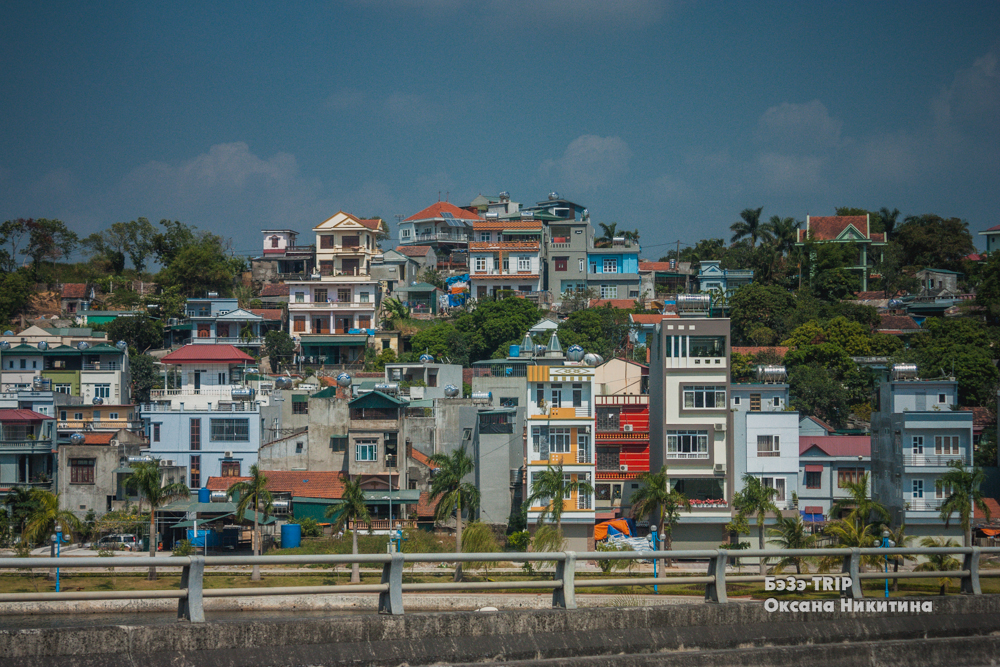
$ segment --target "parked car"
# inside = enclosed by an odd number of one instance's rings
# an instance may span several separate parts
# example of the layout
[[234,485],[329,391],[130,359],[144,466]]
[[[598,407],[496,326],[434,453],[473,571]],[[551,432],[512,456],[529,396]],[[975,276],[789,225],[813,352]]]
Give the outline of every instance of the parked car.
[[113,534],[102,537],[97,543],[96,549],[106,549],[135,551],[139,549],[140,545],[138,538],[135,534]]

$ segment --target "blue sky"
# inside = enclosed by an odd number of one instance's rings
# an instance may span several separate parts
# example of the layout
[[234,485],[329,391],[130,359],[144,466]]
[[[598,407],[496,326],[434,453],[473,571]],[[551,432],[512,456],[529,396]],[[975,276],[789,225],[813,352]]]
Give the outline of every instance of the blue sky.
[[510,192],[514,201],[536,202],[553,190],[590,208],[594,220],[641,231],[645,257],[656,258],[673,242],[725,235],[742,208],[764,206],[764,216],[830,215],[836,206],[897,207],[905,214],[933,213],[967,219],[974,233],[1000,222],[1000,2],[676,2],[589,0],[346,0],[339,2],[100,2],[9,2],[0,7],[0,218],[37,217],[61,218],[82,235],[139,216],[176,219],[233,238],[235,250],[253,254],[261,245],[260,228],[286,227],[305,232],[340,209],[362,216],[380,215],[393,224],[442,198],[463,206],[479,193]]

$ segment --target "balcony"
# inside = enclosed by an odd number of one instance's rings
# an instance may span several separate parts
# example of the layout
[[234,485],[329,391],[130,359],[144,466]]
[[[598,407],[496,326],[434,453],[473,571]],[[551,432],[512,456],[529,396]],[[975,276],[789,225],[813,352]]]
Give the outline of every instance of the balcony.
[[106,362],[86,363],[82,364],[82,371],[119,371],[123,369],[121,363],[112,361]]
[[374,311],[376,305],[371,301],[330,301],[326,302],[290,302],[288,305],[290,311],[296,312],[305,310],[314,311],[331,311],[364,310]]
[[[253,402],[246,401],[230,402],[221,401],[213,405],[186,405],[183,410],[185,412],[259,412],[259,407]],[[152,404],[143,404],[141,408],[141,413],[159,413],[182,412],[180,405],[150,403]]]
[[905,504],[907,511],[930,511],[939,512],[944,501],[944,499],[929,498],[912,498],[905,501]]
[[54,443],[50,440],[0,440],[0,452],[4,453],[31,454],[44,454],[51,453],[54,448]]
[[965,463],[966,459],[963,453],[946,455],[928,454],[903,454],[903,460],[904,466],[915,466],[946,467],[952,461],[960,461]]
[[143,421],[113,420],[100,420],[96,421],[86,420],[63,420],[57,422],[57,429],[62,430],[92,430],[96,431],[105,430],[112,430],[116,431],[121,429],[132,430],[143,429]]
[[223,344],[237,346],[258,346],[263,345],[264,341],[263,337],[252,337],[248,338],[238,337],[194,337],[189,341],[193,344]]
[[363,522],[348,521],[348,530],[359,530],[363,532],[372,531],[388,531],[400,526],[405,529],[413,529],[417,528],[417,521],[412,519],[401,519],[393,517],[390,527],[390,519],[375,519],[367,523]]
[[414,241],[401,241],[401,244],[417,244],[429,241],[446,241],[468,243],[469,240],[467,235],[451,234],[444,232],[419,234],[414,237]]

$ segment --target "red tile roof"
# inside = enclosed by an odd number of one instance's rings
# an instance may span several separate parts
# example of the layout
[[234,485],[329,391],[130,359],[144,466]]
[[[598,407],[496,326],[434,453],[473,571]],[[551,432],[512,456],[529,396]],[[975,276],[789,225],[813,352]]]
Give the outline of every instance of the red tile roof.
[[884,291],[860,291],[853,294],[857,300],[884,300],[888,298],[893,298],[907,294],[903,291],[898,291],[891,297],[887,297]]
[[[990,516],[991,520],[1000,518],[1000,504],[996,499],[990,498],[983,498],[984,502],[990,511]],[[974,515],[974,519],[981,519],[985,520],[985,515],[978,506],[975,506]]]
[[630,318],[634,324],[647,324],[654,325],[665,319],[670,319],[680,317],[675,313],[670,313],[666,314],[631,314]]
[[89,445],[110,445],[111,441],[117,433],[84,433],[84,444]]
[[434,517],[440,497],[431,502],[429,492],[421,491],[417,506],[417,513],[419,518],[430,518]]
[[969,411],[973,412],[973,422],[975,426],[990,426],[996,424],[996,417],[988,408],[982,407],[961,407],[960,411]]
[[422,452],[414,448],[411,448],[410,453],[410,457],[414,460],[418,462],[427,467],[432,467],[428,456]]
[[[851,224],[863,235],[869,234],[867,216],[820,216],[814,217],[810,216],[807,221],[808,229],[798,229],[798,242],[804,242],[809,234],[809,238],[815,241],[834,240]],[[871,234],[872,240],[883,241],[883,234]]]
[[880,316],[880,323],[876,330],[882,333],[897,332],[910,332],[919,330],[921,328],[911,316],[885,315]]
[[995,231],[1000,231],[1000,225],[996,225],[984,231],[990,232]]
[[283,319],[283,311],[280,309],[250,309],[250,312],[261,317],[266,320],[279,321]]
[[986,256],[981,254],[976,253],[972,253],[964,257],[965,260],[976,262],[983,261],[986,259]]
[[628,299],[591,299],[588,306],[592,308],[599,307],[604,307],[605,305],[609,305],[614,308],[625,309],[630,309],[635,307],[635,301]]
[[67,283],[62,286],[61,297],[65,299],[76,298],[85,298],[87,285],[84,283]]
[[445,219],[441,214],[444,212],[450,213],[455,218],[474,221],[483,219],[477,215],[466,210],[458,207],[448,202],[441,202],[439,201],[411,216],[405,219],[405,221],[411,221],[435,219]]
[[836,430],[824,421],[814,416],[810,416],[805,418],[812,421],[824,429],[828,434],[832,433]]
[[748,356],[755,356],[762,353],[772,353],[780,358],[784,358],[790,348],[783,346],[732,346],[732,352]]
[[54,419],[54,417],[47,416],[31,410],[23,409],[0,409],[0,422],[7,423],[13,423],[36,422]]
[[260,293],[260,297],[274,297],[283,296],[287,297],[289,294],[289,286],[286,284],[269,284],[262,287]]
[[432,250],[431,246],[401,246],[396,247],[396,251],[408,257],[423,257],[427,255],[428,251]]
[[375,231],[379,231],[381,227],[385,224],[383,220],[377,218],[375,219],[358,219],[356,218],[358,222],[367,228]]
[[817,447],[828,456],[835,457],[855,457],[859,456],[870,457],[871,449],[871,436],[810,436],[800,438],[799,445],[800,456],[813,447]]
[[668,271],[672,270],[669,262],[639,262],[639,271]]
[[[344,483],[347,479],[338,471],[261,471],[268,480],[268,490],[274,493],[290,493],[293,497],[304,498],[338,499],[342,497]],[[241,481],[247,481],[249,477],[210,477],[206,483],[206,487],[213,491],[227,491],[230,486]]]
[[213,364],[255,362],[254,358],[239,350],[232,345],[216,344],[188,344],[162,358],[162,363],[173,364],[187,364],[202,363]]

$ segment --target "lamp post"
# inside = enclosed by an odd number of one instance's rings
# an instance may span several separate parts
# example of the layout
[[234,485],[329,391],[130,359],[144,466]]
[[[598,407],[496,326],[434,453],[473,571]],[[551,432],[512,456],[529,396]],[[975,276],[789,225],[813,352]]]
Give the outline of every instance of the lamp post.
[[[655,557],[655,553],[658,549],[658,540],[657,525],[650,525],[650,539],[654,553],[653,562],[653,569],[654,579],[658,578],[657,571],[657,565],[658,559]],[[654,583],[654,593],[658,595],[658,586]]]
[[[896,543],[890,539],[891,532],[887,529],[882,532],[882,538],[881,542],[876,539],[874,544],[878,547],[886,549],[895,547]],[[889,597],[888,559],[888,554],[884,554],[884,571],[886,575],[885,582],[885,598]]]
[[[54,555],[57,559],[60,555],[61,549],[60,550],[63,534],[61,530],[57,530],[57,532],[51,535],[50,538],[54,552]],[[56,567],[55,589],[56,593],[60,592],[60,571],[59,567]]]

